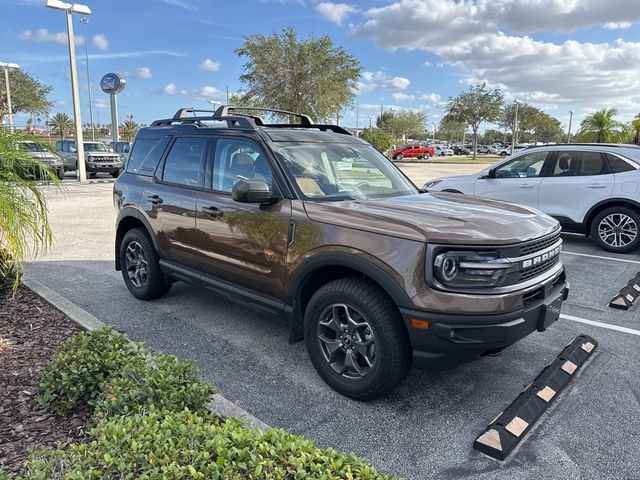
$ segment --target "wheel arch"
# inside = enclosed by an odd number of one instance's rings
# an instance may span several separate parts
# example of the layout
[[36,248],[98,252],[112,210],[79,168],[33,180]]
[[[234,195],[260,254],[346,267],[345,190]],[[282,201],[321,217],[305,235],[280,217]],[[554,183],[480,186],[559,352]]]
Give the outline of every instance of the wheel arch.
[[584,233],[588,235],[591,230],[591,223],[597,214],[608,208],[616,206],[622,206],[634,209],[640,212],[640,202],[635,201],[627,198],[610,198],[597,203],[593,206],[591,208],[585,216],[583,223],[583,227]]
[[144,216],[140,215],[136,209],[129,207],[125,207],[120,213],[118,217],[117,223],[115,243],[115,268],[117,271],[121,270],[120,258],[120,254],[119,254],[123,238],[126,232],[134,228],[143,227],[147,232],[157,252],[159,250],[155,236],[151,234],[152,230],[151,226]]

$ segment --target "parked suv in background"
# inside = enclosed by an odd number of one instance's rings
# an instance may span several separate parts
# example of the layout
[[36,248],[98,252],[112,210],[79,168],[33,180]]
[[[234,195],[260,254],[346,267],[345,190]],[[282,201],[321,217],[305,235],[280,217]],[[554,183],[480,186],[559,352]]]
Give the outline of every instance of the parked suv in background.
[[[25,151],[29,156],[38,160],[46,164],[53,169],[60,180],[64,179],[65,170],[62,159],[53,153],[40,143],[33,141],[25,141],[17,141],[18,147]],[[35,176],[38,176],[38,172],[34,172]]]
[[430,191],[443,191],[476,195],[513,202],[537,208],[559,220],[565,230],[590,235],[594,242],[604,250],[620,253],[632,252],[640,246],[640,147],[632,145],[580,144],[550,145],[527,148],[502,161],[475,174],[447,177],[429,181],[423,187]]
[[[118,177],[122,171],[123,167],[123,162],[119,155],[109,150],[103,142],[83,142],[86,171],[89,177],[94,177],[100,172],[110,173],[113,178]],[[78,159],[75,141],[63,140],[56,142],[56,151],[63,157],[66,171],[72,171],[77,170],[77,163]]]
[[119,141],[117,142],[113,141],[109,143],[112,151],[118,154],[123,162],[126,162],[126,159],[130,151],[131,143],[126,141]]
[[434,147],[425,146],[421,144],[408,144],[395,149],[392,151],[391,158],[397,160],[401,160],[404,158],[410,158],[427,159],[435,155],[435,151]]
[[145,301],[164,296],[176,280],[189,282],[261,311],[285,316],[290,322],[290,341],[304,339],[311,361],[322,378],[336,390],[355,399],[370,400],[391,391],[405,376],[411,366],[446,368],[496,353],[536,330],[543,331],[557,319],[568,289],[560,254],[560,228],[557,221],[528,207],[446,193],[421,194],[394,164],[367,143],[335,125],[315,125],[304,115],[274,111],[301,121],[290,124],[265,124],[261,118],[247,113],[265,109],[221,107],[212,115],[194,116],[198,111],[182,108],[172,118],[156,121],[138,132],[125,171],[114,184],[114,204],[118,211],[115,244],[116,265],[132,295]]

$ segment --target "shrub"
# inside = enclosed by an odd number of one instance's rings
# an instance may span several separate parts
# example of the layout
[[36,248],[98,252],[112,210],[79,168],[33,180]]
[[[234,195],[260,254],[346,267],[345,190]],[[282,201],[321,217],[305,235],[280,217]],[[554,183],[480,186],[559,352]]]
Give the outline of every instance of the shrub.
[[[21,278],[22,274],[22,270],[18,264],[13,258],[8,251],[0,245],[0,293],[4,293],[14,289]],[[3,478],[0,475],[0,480]]]
[[27,479],[61,478],[68,479],[92,478],[111,479],[129,478],[162,479],[261,479],[265,478],[284,479],[388,479],[393,477],[379,473],[362,459],[352,455],[341,454],[332,449],[320,449],[312,442],[277,429],[264,432],[245,428],[236,420],[219,421],[214,417],[185,411],[165,413],[155,411],[145,415],[120,416],[101,419],[90,432],[91,441],[43,451],[31,456]]
[[50,363],[45,366],[38,380],[39,394],[39,402],[50,407],[55,413],[64,414],[90,406],[95,406],[105,383],[114,374],[126,367],[133,368],[143,368],[145,361],[144,352],[140,346],[131,344],[125,336],[112,331],[111,326],[92,332],[81,332],[71,337],[61,344]]
[[130,414],[134,412],[143,413],[151,409],[180,411],[187,408],[193,411],[204,411],[210,398],[216,391],[212,386],[200,379],[197,369],[190,360],[180,361],[177,357],[163,354],[150,354],[144,364],[137,362],[127,363],[117,374],[112,376],[104,385],[103,392],[96,403],[96,412],[101,416]]

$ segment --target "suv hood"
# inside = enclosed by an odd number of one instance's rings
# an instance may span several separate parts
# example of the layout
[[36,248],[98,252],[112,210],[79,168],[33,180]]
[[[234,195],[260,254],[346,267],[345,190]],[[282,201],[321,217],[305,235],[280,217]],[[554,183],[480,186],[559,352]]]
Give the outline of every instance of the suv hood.
[[523,242],[551,233],[559,228],[558,221],[534,209],[510,203],[483,198],[442,192],[359,201],[323,202],[305,201],[305,208],[310,219],[317,222],[326,223],[430,243],[473,245],[505,245]]

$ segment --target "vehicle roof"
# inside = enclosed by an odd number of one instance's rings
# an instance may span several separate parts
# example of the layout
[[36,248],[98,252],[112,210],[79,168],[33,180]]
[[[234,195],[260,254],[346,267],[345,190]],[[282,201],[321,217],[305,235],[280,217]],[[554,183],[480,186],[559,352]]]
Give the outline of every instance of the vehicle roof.
[[580,143],[573,143],[569,144],[552,144],[532,146],[525,147],[525,150],[531,150],[533,149],[547,151],[547,150],[570,151],[580,150],[585,151],[589,151],[606,152],[621,155],[640,163],[640,146],[636,145],[628,144]]

